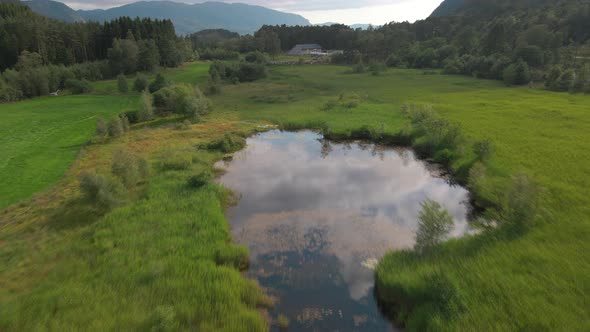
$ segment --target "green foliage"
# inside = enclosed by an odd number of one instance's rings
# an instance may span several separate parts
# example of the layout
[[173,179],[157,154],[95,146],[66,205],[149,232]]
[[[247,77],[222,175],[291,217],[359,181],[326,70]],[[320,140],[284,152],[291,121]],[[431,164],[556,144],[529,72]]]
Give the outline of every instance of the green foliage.
[[118,178],[125,187],[130,188],[136,185],[140,180],[139,164],[139,160],[133,154],[128,151],[122,150],[118,150],[113,154],[113,158],[111,166],[111,170],[112,174]]
[[121,93],[127,93],[129,90],[127,79],[125,76],[126,75],[119,74],[117,78],[117,83],[118,91]]
[[215,253],[215,262],[219,265],[228,265],[233,267],[239,270],[246,270],[249,265],[249,251],[247,247],[243,246],[231,245],[233,246],[225,246],[217,249]]
[[188,170],[192,164],[192,160],[191,156],[186,153],[178,151],[174,151],[168,150],[161,155],[159,159],[158,165],[160,170],[165,171],[177,171]]
[[153,103],[153,98],[151,94],[150,94],[146,91],[144,91],[141,96],[139,104],[139,108],[137,116],[138,116],[138,121],[143,122],[149,121],[153,119],[154,118]]
[[96,120],[96,128],[95,132],[97,136],[102,137],[106,137],[109,133],[108,125],[106,121],[104,119],[100,118]]
[[209,150],[220,151],[218,152],[229,153],[234,152],[240,150],[245,147],[246,141],[244,138],[227,134],[220,139],[214,141],[206,145],[206,148]]
[[197,122],[201,116],[207,114],[211,109],[211,103],[201,92],[197,87],[193,87],[185,84],[176,84],[159,90],[154,95],[154,103],[160,112],[170,112],[183,115],[193,122]]
[[65,81],[65,87],[70,90],[73,94],[80,94],[87,93],[92,91],[92,87],[89,82],[85,80],[69,79]]
[[540,216],[541,212],[540,200],[541,190],[537,184],[529,177],[525,174],[521,173],[513,177],[504,199],[500,217],[502,222],[517,226],[521,229],[525,230],[531,227]]
[[139,50],[135,40],[125,39],[115,39],[113,42],[113,47],[108,50],[108,56],[109,64],[113,73],[124,74],[134,73],[137,69],[138,54]]
[[268,61],[268,56],[263,53],[259,51],[249,52],[245,57],[245,61],[252,63],[266,64]]
[[503,75],[504,82],[508,85],[522,85],[527,84],[531,81],[531,76],[529,68],[526,62],[520,60],[515,63],[510,65],[504,70]]
[[111,178],[107,177],[91,172],[86,172],[81,174],[79,180],[80,186],[80,190],[85,199],[91,204],[95,205],[98,208],[108,210],[120,205],[124,203],[125,201],[124,191],[120,183]]
[[416,236],[416,242],[414,248],[418,253],[424,253],[431,250],[442,242],[452,229],[454,223],[452,215],[437,202],[430,200],[426,200],[421,205],[422,209],[419,214],[418,229]]
[[162,74],[158,73],[156,76],[155,80],[149,85],[149,91],[150,93],[154,93],[165,87],[169,86],[170,84]]
[[138,74],[134,82],[134,90],[138,92],[143,92],[147,90],[149,86],[149,82],[148,77],[142,74]]
[[192,176],[188,179],[187,183],[189,187],[194,188],[200,188],[204,186],[210,182],[213,178],[213,176],[211,172],[207,171],[204,171],[200,173]]
[[123,122],[121,118],[119,116],[115,116],[109,121],[108,126],[108,133],[111,138],[115,138],[119,137],[123,135],[125,131],[123,126]]
[[476,155],[478,159],[478,160],[483,162],[489,160],[493,154],[495,150],[492,141],[488,139],[484,139],[486,140],[480,140],[475,142],[473,146],[473,150]]

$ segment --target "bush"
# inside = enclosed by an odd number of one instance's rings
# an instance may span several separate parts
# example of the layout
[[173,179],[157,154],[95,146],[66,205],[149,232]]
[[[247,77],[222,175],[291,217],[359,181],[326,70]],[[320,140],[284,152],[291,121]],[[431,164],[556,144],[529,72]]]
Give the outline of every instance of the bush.
[[473,148],[473,150],[476,155],[478,160],[483,162],[489,160],[493,154],[495,150],[493,144],[489,139],[484,139],[486,140],[481,140],[474,143]]
[[515,225],[523,229],[530,227],[539,215],[539,201],[541,190],[539,186],[535,183],[525,174],[518,174],[512,178],[512,181],[507,191],[503,206],[501,212],[502,221],[509,224]]
[[118,91],[121,93],[127,93],[129,90],[127,79],[124,74],[120,74],[117,78],[117,83]]
[[246,144],[245,138],[233,136],[227,134],[222,138],[217,140],[207,145],[207,149],[212,150],[219,151],[225,153],[230,153],[242,149]]
[[189,187],[197,189],[202,187],[209,183],[213,177],[210,171],[205,171],[195,175],[192,176],[188,179],[187,183]]
[[259,51],[255,51],[248,53],[245,57],[245,61],[252,63],[256,63],[265,64],[268,62],[268,56],[265,54]]
[[526,62],[520,60],[515,63],[510,65],[504,70],[503,75],[504,82],[508,85],[522,85],[530,83],[531,77],[529,67]]
[[108,130],[109,136],[113,138],[120,137],[124,132],[123,123],[120,117],[116,116],[109,122],[108,126]]
[[148,77],[142,74],[138,74],[134,82],[134,90],[138,92],[142,92],[148,89],[149,85]]
[[123,130],[123,132],[128,132],[130,129],[130,124],[129,119],[128,119],[126,114],[124,113],[122,114],[120,114],[119,117],[121,118],[121,122]]
[[149,85],[149,89],[150,93],[154,93],[165,87],[169,86],[170,84],[162,74],[157,74],[157,75],[153,82]]
[[247,247],[243,246],[232,245],[230,246],[225,246],[217,249],[215,253],[215,262],[219,265],[228,265],[238,269],[242,271],[247,269],[249,265],[249,251]]
[[177,84],[160,90],[154,94],[154,103],[159,110],[165,112],[171,112],[184,115],[189,119],[194,122],[198,121],[200,116],[208,113],[211,108],[211,104],[209,100],[203,96],[202,92],[198,88],[183,84]]
[[153,103],[153,98],[151,94],[144,90],[144,91],[141,96],[140,101],[139,109],[137,114],[138,120],[139,122],[143,122],[152,120],[154,118]]
[[360,62],[353,66],[352,71],[353,73],[357,74],[361,74],[366,72],[366,69],[363,63],[361,62]]
[[92,91],[92,87],[90,83],[88,81],[84,80],[72,79],[67,79],[64,86],[74,94],[80,94],[87,93]]
[[79,178],[80,188],[81,191],[86,200],[100,209],[110,209],[124,203],[124,191],[120,183],[117,182],[113,179],[91,172],[86,172],[81,174]]
[[414,248],[417,252],[422,253],[431,249],[442,242],[452,229],[453,225],[453,218],[450,213],[446,210],[437,202],[430,200],[426,200],[421,204],[422,208],[419,214],[418,230],[416,236],[416,242]]
[[96,129],[96,135],[101,137],[105,137],[109,134],[109,130],[108,125],[104,119],[100,118],[98,120],[97,118]]
[[136,157],[127,151],[119,150],[113,154],[113,158],[111,166],[111,171],[114,176],[118,177],[125,187],[130,188],[134,186],[139,182],[140,178],[139,170],[138,165],[138,161]]

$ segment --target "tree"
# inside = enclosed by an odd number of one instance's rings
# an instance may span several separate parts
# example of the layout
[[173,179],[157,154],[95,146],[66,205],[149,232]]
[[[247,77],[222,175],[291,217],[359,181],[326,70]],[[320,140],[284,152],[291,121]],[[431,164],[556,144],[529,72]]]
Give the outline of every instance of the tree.
[[503,73],[503,79],[507,85],[522,85],[530,83],[531,77],[529,67],[525,61],[519,59],[516,63],[512,64],[505,69]]
[[35,68],[43,65],[43,60],[40,54],[36,52],[30,52],[24,49],[21,53],[15,66],[15,70],[16,69],[20,71]]
[[107,136],[109,132],[108,130],[108,126],[105,120],[101,118],[100,117],[97,121],[96,126],[96,135],[102,137],[103,137]]
[[128,84],[125,75],[121,74],[119,76],[118,74],[117,81],[118,91],[121,93],[127,93],[129,89],[128,88]]
[[124,130],[122,122],[120,116],[116,116],[111,119],[111,120],[108,125],[108,132],[110,137],[115,138],[121,136],[124,132]]
[[138,92],[142,92],[147,90],[149,86],[149,82],[147,76],[146,76],[142,74],[138,74],[134,82],[134,90]]
[[170,84],[168,82],[162,74],[157,74],[156,78],[155,79],[149,86],[149,92],[154,93],[165,87],[166,87]]
[[139,108],[138,113],[138,118],[140,122],[143,122],[151,120],[154,118],[153,105],[153,99],[151,95],[146,91],[144,91],[141,96]]
[[140,176],[138,166],[138,162],[136,157],[128,151],[118,150],[113,154],[113,158],[111,166],[111,170],[112,174],[119,178],[122,183],[128,188],[135,186],[139,180]]
[[113,42],[113,47],[108,50],[108,56],[109,64],[113,73],[123,73],[127,74],[134,73],[137,69],[139,48],[134,40],[124,39],[115,39]]
[[154,40],[142,40],[138,42],[138,69],[145,71],[152,71],[156,69],[160,62],[160,54],[157,46]]
[[443,208],[438,202],[428,199],[421,204],[422,209],[419,214],[418,230],[416,236],[416,242],[414,247],[417,252],[422,253],[431,249],[442,242],[452,229],[453,225],[453,218],[449,212]]
[[488,139],[484,139],[486,140],[481,140],[474,143],[473,148],[474,152],[477,156],[478,160],[483,162],[488,160],[493,154],[494,152],[494,148],[493,143]]
[[262,52],[265,52],[271,55],[275,55],[281,53],[281,41],[278,36],[277,32],[267,30],[265,29],[261,29],[255,34],[255,38],[258,50]]

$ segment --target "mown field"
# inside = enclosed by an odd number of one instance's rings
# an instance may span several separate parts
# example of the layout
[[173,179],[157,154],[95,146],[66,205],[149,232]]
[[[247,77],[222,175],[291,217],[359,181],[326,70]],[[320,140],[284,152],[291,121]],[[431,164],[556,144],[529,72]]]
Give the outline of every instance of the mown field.
[[[590,97],[522,88],[507,88],[497,82],[442,75],[413,70],[391,70],[379,76],[349,74],[347,68],[335,66],[272,67],[270,77],[259,82],[224,86],[222,94],[212,97],[216,109],[199,124],[181,131],[168,124],[137,127],[125,136],[106,144],[88,145],[66,174],[81,145],[92,136],[93,120],[72,108],[70,117],[59,110],[67,100],[100,98],[114,103],[98,102],[87,109],[112,115],[136,102],[137,95],[119,96],[114,93],[115,82],[99,82],[93,95],[35,100],[0,107],[0,119],[14,117],[11,136],[3,129],[0,135],[4,150],[21,152],[21,159],[37,168],[22,168],[22,182],[2,186],[2,193],[21,192],[2,201],[5,206],[53,185],[51,190],[0,212],[0,330],[58,329],[88,329],[92,330],[150,328],[177,329],[230,329],[244,325],[249,330],[264,330],[266,325],[256,309],[267,302],[257,288],[243,279],[235,268],[214,263],[217,252],[232,249],[223,209],[227,197],[223,190],[212,184],[197,190],[186,190],[186,177],[211,166],[222,155],[199,150],[196,146],[231,132],[249,133],[261,124],[274,123],[289,128],[304,127],[321,128],[344,136],[364,125],[393,134],[409,126],[399,109],[403,103],[431,104],[443,116],[460,124],[470,139],[491,138],[497,150],[490,162],[490,175],[501,182],[523,170],[547,189],[545,208],[552,217],[518,237],[494,233],[451,241],[443,246],[435,259],[419,259],[407,253],[391,253],[381,263],[378,270],[379,291],[382,297],[406,295],[413,312],[403,318],[409,329],[465,330],[590,330],[590,260],[585,254],[590,248],[590,199],[586,193],[590,183],[590,113]],[[141,186],[125,206],[103,215],[80,202],[76,177],[83,169],[108,169],[112,152],[122,147],[150,159],[154,169],[149,181]],[[44,115],[70,124],[84,118],[84,125],[63,132],[78,132],[42,150],[33,137],[14,141],[9,137],[29,137],[33,122],[26,114],[13,115],[26,108],[31,116],[45,110],[54,110]],[[444,276],[461,303],[442,313],[431,308],[431,299],[423,296],[433,273]],[[192,83],[204,82],[208,64],[196,63],[168,73],[174,81]],[[182,170],[161,172],[157,166],[165,151],[175,151],[191,160],[191,167]],[[33,164],[24,152],[39,150],[46,156]],[[52,165],[53,177],[47,177],[35,170],[43,165]],[[69,145],[69,159],[50,152]],[[45,181],[43,186],[33,184],[25,179],[38,176]],[[10,172],[2,168],[0,176],[10,178]]]

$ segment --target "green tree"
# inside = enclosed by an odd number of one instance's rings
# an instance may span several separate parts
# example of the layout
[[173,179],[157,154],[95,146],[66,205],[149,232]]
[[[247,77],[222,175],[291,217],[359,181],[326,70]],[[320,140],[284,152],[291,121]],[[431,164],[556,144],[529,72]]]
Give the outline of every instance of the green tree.
[[449,212],[443,208],[438,202],[428,199],[421,204],[422,208],[419,214],[418,229],[416,236],[416,242],[414,247],[417,252],[422,253],[429,250],[442,242],[452,229],[453,225],[453,218]]
[[155,79],[149,86],[149,92],[154,93],[165,87],[166,87],[170,84],[169,83],[163,75],[158,73]]
[[113,73],[121,74],[122,73],[128,74],[133,73],[137,70],[138,58],[139,50],[137,44],[134,40],[124,39],[115,39],[113,42],[113,47],[108,50],[108,56],[109,64]]
[[515,63],[510,65],[504,70],[503,75],[504,82],[508,85],[522,85],[530,83],[531,77],[530,70],[528,64],[522,60],[519,60]]
[[142,92],[147,90],[149,86],[149,82],[147,76],[146,76],[142,74],[138,74],[134,82],[134,90],[138,92]]
[[39,67],[43,65],[43,61],[42,57],[39,53],[35,52],[30,52],[24,49],[21,53],[15,66],[15,70],[16,69],[20,71],[34,68]]
[[118,74],[117,81],[118,91],[121,93],[127,93],[129,89],[128,86],[127,79],[124,74],[120,74],[119,76]]
[[151,120],[154,118],[153,105],[153,99],[151,95],[146,91],[144,91],[141,96],[139,108],[138,113],[138,118],[140,122],[143,122]]
[[152,71],[156,69],[160,62],[160,56],[158,48],[154,40],[142,40],[138,42],[138,69],[145,71]]
[[108,130],[109,136],[113,138],[120,137],[124,132],[123,124],[120,117],[119,116],[115,116],[109,122],[108,126]]

